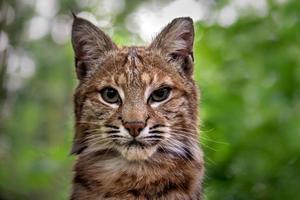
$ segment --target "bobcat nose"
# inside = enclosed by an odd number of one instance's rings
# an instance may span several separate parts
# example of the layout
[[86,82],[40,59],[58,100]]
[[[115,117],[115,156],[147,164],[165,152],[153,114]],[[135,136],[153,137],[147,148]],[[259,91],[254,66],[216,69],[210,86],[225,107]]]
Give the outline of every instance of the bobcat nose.
[[124,126],[128,131],[130,135],[134,138],[138,136],[140,133],[145,127],[145,123],[140,121],[136,121],[132,122],[126,122],[124,125]]

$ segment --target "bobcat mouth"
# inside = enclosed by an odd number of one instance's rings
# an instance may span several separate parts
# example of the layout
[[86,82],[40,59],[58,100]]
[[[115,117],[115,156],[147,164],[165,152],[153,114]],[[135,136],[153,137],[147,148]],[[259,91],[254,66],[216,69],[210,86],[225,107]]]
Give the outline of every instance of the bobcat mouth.
[[140,142],[135,139],[134,139],[128,143],[128,147],[142,147],[142,149],[145,145],[144,144]]
[[148,159],[156,150],[156,147],[154,146],[148,146],[142,142],[139,141],[135,139],[133,139],[127,143],[126,146],[119,148],[119,152],[123,155],[123,157],[130,161],[140,161]]

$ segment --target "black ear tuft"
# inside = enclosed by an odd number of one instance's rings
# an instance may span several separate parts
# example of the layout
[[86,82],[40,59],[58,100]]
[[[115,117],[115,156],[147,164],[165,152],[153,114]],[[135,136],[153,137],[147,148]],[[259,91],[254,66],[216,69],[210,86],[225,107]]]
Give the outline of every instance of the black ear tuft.
[[76,19],[78,17],[76,15],[72,10],[71,13],[73,17],[73,19]]

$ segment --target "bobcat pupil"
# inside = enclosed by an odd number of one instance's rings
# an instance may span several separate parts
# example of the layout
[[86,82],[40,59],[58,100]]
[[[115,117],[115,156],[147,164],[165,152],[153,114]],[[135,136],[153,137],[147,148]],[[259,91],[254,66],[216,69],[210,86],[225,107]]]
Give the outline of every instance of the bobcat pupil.
[[100,91],[102,97],[104,101],[108,102],[109,103],[117,103],[119,101],[119,97],[118,93],[115,89],[108,87],[109,88],[105,88]]
[[172,89],[168,87],[164,87],[164,88],[159,89],[153,92],[151,96],[151,99],[150,100],[155,102],[159,102],[163,101],[168,98],[171,90]]

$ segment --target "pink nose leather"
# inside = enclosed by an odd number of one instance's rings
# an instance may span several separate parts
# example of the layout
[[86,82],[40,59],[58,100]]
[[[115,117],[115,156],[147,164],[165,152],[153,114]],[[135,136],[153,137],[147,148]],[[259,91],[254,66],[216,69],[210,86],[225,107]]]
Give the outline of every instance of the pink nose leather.
[[132,122],[126,122],[124,125],[124,126],[128,131],[131,136],[135,138],[136,137],[138,136],[145,126],[145,123],[140,121],[136,121]]

